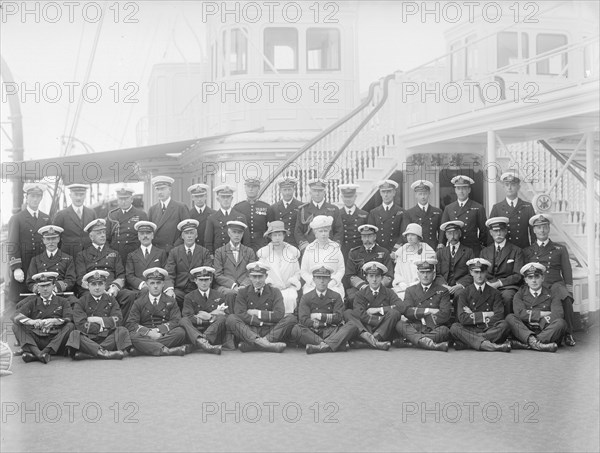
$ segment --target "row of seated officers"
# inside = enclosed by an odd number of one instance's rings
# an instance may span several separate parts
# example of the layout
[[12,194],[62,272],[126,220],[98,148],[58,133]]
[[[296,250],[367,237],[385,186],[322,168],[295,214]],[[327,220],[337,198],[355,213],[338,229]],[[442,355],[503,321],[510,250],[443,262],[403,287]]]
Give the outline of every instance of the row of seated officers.
[[397,347],[418,347],[431,350],[448,351],[448,342],[453,341],[456,349],[471,348],[476,350],[509,352],[514,348],[555,352],[566,329],[560,300],[543,287],[545,267],[538,263],[526,264],[520,269],[527,283],[515,295],[515,313],[505,316],[500,292],[486,283],[489,261],[477,257],[467,262],[474,281],[458,297],[457,321],[449,327],[451,304],[449,291],[435,280],[435,259],[416,263],[420,283],[407,289],[405,300],[400,300],[395,292],[382,284],[387,267],[376,261],[366,263],[363,267],[369,285],[358,291],[354,309],[346,309],[339,293],[328,288],[334,270],[326,265],[317,265],[311,271],[316,288],[302,295],[297,314],[286,314],[281,291],[267,282],[270,265],[260,261],[246,265],[252,283],[241,288],[231,306],[211,285],[215,277],[215,269],[207,266],[196,267],[190,273],[197,288],[185,296],[182,312],[174,299],[162,291],[169,272],[157,267],[143,271],[148,291],[135,301],[128,316],[124,318],[118,302],[106,289],[110,273],[102,270],[89,271],[83,278],[89,290],[72,305],[68,300],[54,294],[57,272],[43,272],[34,276],[39,294],[28,297],[21,302],[14,317],[13,330],[23,349],[22,358],[27,363],[35,361],[48,363],[52,355],[69,351],[73,359],[122,359],[125,355],[182,356],[195,350],[221,355],[222,349],[233,350],[235,343],[241,352],[259,351],[284,352],[288,342],[306,346],[306,353],[346,351],[347,347],[388,350],[392,343]]
[[[54,289],[57,294],[75,290],[70,302],[88,292],[83,276],[87,273],[98,269],[108,271],[107,292],[116,298],[126,318],[135,299],[149,291],[142,272],[152,267],[162,267],[169,273],[164,286],[164,294],[175,299],[181,310],[186,295],[197,288],[189,270],[202,266],[215,266],[215,277],[212,285],[231,308],[239,289],[249,285],[248,264],[258,259],[271,266],[268,283],[282,291],[286,314],[295,313],[300,294],[309,292],[316,286],[310,269],[324,263],[334,269],[328,287],[339,293],[348,308],[352,308],[357,293],[368,284],[362,265],[370,261],[378,261],[387,268],[382,282],[404,300],[408,288],[420,282],[415,262],[436,259],[437,280],[443,284],[454,303],[453,314],[457,314],[458,297],[473,280],[466,263],[477,256],[473,248],[466,245],[467,223],[471,217],[481,217],[481,209],[466,208],[472,201],[467,199],[461,207],[461,193],[469,193],[472,180],[464,175],[453,178],[458,197],[457,211],[467,210],[462,220],[448,220],[438,227],[445,243],[429,245],[431,225],[408,223],[401,235],[403,242],[394,238],[392,246],[382,247],[380,241],[390,242],[389,225],[383,217],[397,205],[387,206],[386,200],[398,185],[393,180],[379,183],[383,204],[368,215],[353,205],[354,212],[346,211],[347,215],[359,215],[351,228],[344,221],[342,230],[336,229],[336,215],[344,210],[330,209],[321,197],[321,204],[307,203],[296,210],[296,224],[307,228],[299,249],[292,244],[290,231],[283,220],[269,221],[261,239],[267,243],[255,251],[258,241],[244,246],[245,237],[257,239],[257,231],[243,221],[247,216],[223,209],[209,215],[209,219],[218,217],[211,234],[217,234],[219,241],[213,241],[213,251],[199,243],[200,220],[190,218],[190,211],[176,226],[177,237],[164,250],[157,246],[156,236],[161,227],[164,234],[170,208],[178,206],[170,197],[171,177],[156,177],[153,181],[157,195],[168,191],[169,201],[152,206],[149,213],[158,223],[147,220],[144,212],[131,206],[132,191],[124,188],[118,191],[120,205],[125,201],[130,204],[110,213],[108,219],[94,219],[82,228],[90,246],[81,249],[73,259],[64,249],[70,247],[75,251],[72,239],[65,239],[67,225],[45,225],[36,230],[46,250],[29,259],[28,273],[22,272],[26,259],[10,258],[15,280],[22,280],[34,294],[38,291],[33,275],[53,270],[59,274]],[[526,262],[539,262],[545,266],[544,287],[561,300],[567,328],[564,340],[567,345],[575,345],[572,335],[572,273],[566,249],[548,239],[551,218],[546,215],[531,215],[525,235],[537,238],[535,243],[523,250],[507,238],[519,238],[511,227],[517,206],[527,204],[518,199],[511,207],[508,194],[520,182],[513,174],[502,176],[507,190],[507,214],[484,221],[485,237],[490,236],[494,243],[481,249],[479,255],[491,263],[486,283],[501,292],[506,316],[513,311],[513,299],[522,282],[519,271]],[[24,218],[39,219],[29,202],[44,195],[38,184],[24,187],[28,204]],[[420,203],[429,194],[432,184],[427,181],[418,181],[412,186]],[[232,199],[233,189],[226,185],[215,188],[222,209]],[[280,183],[281,203],[286,210],[285,195],[287,190],[293,197],[295,180],[285,177]],[[341,186],[345,209],[356,200],[356,187]],[[188,189],[194,200],[206,199],[207,187],[197,183]],[[324,194],[325,182],[317,179],[311,183],[311,194]],[[72,214],[60,212],[83,221],[84,207],[78,212],[73,195]],[[263,214],[262,208],[248,201],[251,207],[250,221]],[[349,235],[357,236],[361,244],[350,248],[346,240]],[[84,185],[69,186],[71,194],[79,196]],[[430,205],[416,210],[424,214],[436,209]],[[341,230],[344,235],[341,243],[333,239]],[[259,189],[255,181],[250,181],[247,188]],[[210,222],[206,222],[203,236],[206,240]],[[312,212],[313,208],[324,208],[326,213]],[[87,243],[80,236],[77,247]],[[126,222],[114,220],[125,214]],[[400,217],[397,209],[392,217]]]

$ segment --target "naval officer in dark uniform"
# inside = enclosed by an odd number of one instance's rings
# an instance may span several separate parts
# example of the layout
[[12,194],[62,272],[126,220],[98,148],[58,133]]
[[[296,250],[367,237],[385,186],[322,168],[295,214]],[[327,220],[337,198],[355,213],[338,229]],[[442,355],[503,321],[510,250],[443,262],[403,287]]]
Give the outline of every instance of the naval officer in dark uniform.
[[315,283],[315,289],[303,295],[298,308],[299,323],[294,326],[291,332],[291,339],[301,345],[306,345],[306,354],[329,352],[346,351],[347,342],[359,334],[358,327],[352,323],[343,323],[344,304],[340,295],[336,292],[329,289],[328,285],[334,269],[326,265],[316,265],[312,270],[313,279]]
[[296,241],[301,252],[311,243],[315,240],[315,235],[310,226],[310,224],[314,218],[320,215],[328,216],[334,218],[330,232],[330,239],[341,245],[343,238],[343,226],[339,210],[336,206],[325,201],[325,191],[329,182],[323,179],[314,179],[307,182],[310,189],[310,201],[301,205],[298,210],[297,220],[294,231]]
[[22,359],[27,363],[34,361],[39,361],[45,364],[49,363],[51,354],[56,355],[62,351],[73,328],[71,305],[65,298],[58,296],[53,293],[57,272],[43,272],[32,277],[37,286],[38,294],[29,296],[21,302],[13,318],[13,331],[23,350]]
[[377,240],[377,244],[392,253],[404,243],[406,242],[403,235],[404,210],[393,201],[399,184],[392,180],[385,180],[378,183],[379,192],[382,198],[382,204],[371,210],[368,216],[367,223],[378,227]]
[[507,239],[512,243],[522,249],[528,247],[531,243],[535,241],[535,235],[532,228],[529,224],[530,218],[534,216],[535,212],[532,204],[519,198],[518,195],[520,188],[520,177],[514,172],[506,172],[501,175],[501,179],[507,197],[493,206],[490,213],[490,217],[508,217],[508,232]]
[[562,303],[567,329],[563,342],[568,346],[575,346],[576,342],[573,336],[574,315],[573,308],[573,276],[568,249],[563,245],[557,244],[549,239],[551,216],[546,214],[538,214],[530,219],[530,224],[533,228],[536,236],[536,241],[524,251],[525,262],[537,262],[544,265],[546,269],[543,284],[553,295],[557,294]]
[[[393,290],[382,285],[383,276],[389,271],[386,266],[377,261],[372,261],[364,264],[362,270],[366,276],[368,286],[362,288],[356,294],[352,310],[346,310],[343,315],[346,321],[355,324],[358,328],[357,337],[372,348],[386,351],[390,348],[392,336],[395,332],[395,327],[401,316],[399,308],[400,300]],[[353,342],[352,346],[359,346]]]
[[107,216],[107,242],[112,249],[117,251],[122,259],[124,267],[128,254],[138,248],[140,244],[138,238],[138,234],[134,227],[137,222],[148,220],[147,214],[141,209],[137,208],[132,205],[134,192],[133,189],[123,187],[117,190],[117,197],[118,207],[110,211]]
[[468,286],[473,283],[473,280],[466,263],[474,257],[472,249],[465,246],[460,242],[464,225],[462,221],[448,221],[441,225],[440,229],[446,234],[447,246],[438,249],[436,253],[436,259],[438,262],[436,266],[436,273],[443,287],[447,289],[450,295],[457,302],[456,296]]
[[360,290],[369,285],[367,281],[366,276],[362,269],[365,263],[373,261],[378,261],[388,269],[387,273],[383,276],[382,283],[384,287],[390,287],[393,280],[393,264],[388,251],[376,243],[377,227],[369,224],[365,224],[358,227],[359,232],[361,236],[362,245],[351,249],[347,256],[345,268],[344,285],[346,289],[346,296],[348,303],[348,308],[352,308],[356,294]]
[[147,221],[139,221],[133,226],[137,232],[140,243],[140,247],[128,254],[125,267],[126,280],[128,289],[145,292],[148,290],[143,273],[147,269],[155,267],[165,268],[167,259],[167,255],[165,251],[153,245],[152,243],[156,226],[153,222]]
[[190,272],[198,289],[187,294],[184,299],[182,314],[179,324],[186,332],[188,342],[209,353],[221,355],[221,346],[226,340],[226,318],[230,313],[225,299],[218,293],[211,288],[215,272],[214,268],[207,266],[194,267]]
[[70,206],[57,212],[54,217],[51,223],[64,229],[64,231],[61,235],[61,240],[60,249],[67,254],[76,259],[77,254],[91,245],[91,241],[84,227],[97,218],[96,212],[92,209],[84,205],[88,186],[84,184],[72,184],[65,187],[72,202]]
[[450,327],[450,332],[455,341],[455,348],[460,349],[467,347],[481,351],[511,352],[511,343],[505,341],[510,333],[510,327],[504,319],[504,308],[500,292],[487,284],[487,271],[492,263],[482,258],[475,258],[467,262],[474,281],[473,285],[468,286],[458,297],[458,306],[457,321]]
[[291,314],[286,315],[282,295],[279,289],[266,284],[266,278],[269,267],[265,262],[253,262],[245,266],[250,277],[251,284],[240,289],[236,297],[234,307],[234,314],[227,317],[226,322],[227,327],[240,342],[238,346],[241,352],[262,351],[281,353],[285,350],[287,340],[297,320],[295,316]]
[[[481,249],[488,244],[488,235],[485,223],[487,219],[484,207],[468,197],[471,191],[471,186],[475,181],[469,177],[463,175],[459,175],[452,178],[451,182],[455,187],[455,191],[457,195],[457,201],[453,202],[446,206],[443,213],[441,222],[445,223],[451,220],[460,220],[465,224],[462,230],[462,243],[466,246],[471,248],[475,256],[479,256]],[[439,242],[444,243],[443,232],[440,232]]]
[[204,247],[205,231],[208,217],[216,211],[206,205],[206,203],[209,187],[205,184],[198,184],[200,183],[189,186],[187,190],[190,194],[193,205],[190,211],[190,218],[198,221],[196,244]]
[[280,200],[270,206],[267,212],[267,222],[280,221],[284,222],[284,225],[287,232],[284,241],[292,245],[297,248],[298,246],[294,235],[294,231],[297,219],[298,209],[302,203],[295,197],[295,192],[298,182],[296,178],[287,176],[289,177],[283,177],[278,180],[279,192],[281,196]]
[[[234,193],[236,189],[232,186],[227,184],[216,186],[213,190],[216,194],[216,199],[221,207],[208,217],[206,225],[204,243],[205,248],[214,256],[216,250],[228,243],[229,239],[227,223],[230,221],[240,222],[247,225],[247,221],[246,216],[231,207]],[[250,237],[246,227],[241,243],[247,247],[250,243]]]
[[233,209],[243,214],[246,218],[248,227],[247,230],[250,240],[249,246],[256,252],[261,248],[267,244],[267,240],[264,235],[267,230],[267,212],[269,205],[265,202],[258,199],[258,194],[260,187],[262,181],[258,178],[247,178],[244,185],[247,199],[234,205]]
[[520,270],[526,283],[516,294],[514,300],[514,313],[507,316],[506,321],[511,328],[512,335],[519,340],[512,343],[513,348],[529,349],[546,352],[555,352],[567,329],[567,325],[563,318],[563,311],[561,301],[557,295],[551,295],[549,290],[543,287],[544,275],[546,267],[539,263],[527,263]]
[[33,276],[26,274],[33,258],[44,250],[42,238],[38,232],[40,228],[48,224],[50,220],[48,215],[38,209],[43,197],[45,187],[40,184],[24,184],[24,188],[26,208],[11,217],[8,224],[8,234],[6,248],[8,255],[8,262],[11,272],[11,277],[7,294],[9,301],[16,303],[19,301],[19,294],[27,292],[26,278]]
[[415,193],[417,204],[411,208],[406,210],[404,216],[402,230],[404,232],[408,224],[413,223],[419,224],[422,228],[423,237],[422,240],[426,243],[434,250],[438,248],[439,229],[441,225],[442,211],[440,208],[433,206],[429,203],[430,192],[434,184],[426,180],[418,180],[411,184],[411,186]]
[[123,315],[115,298],[105,293],[105,284],[109,276],[108,271],[96,270],[86,274],[83,278],[90,290],[73,305],[73,317],[75,328],[70,334],[66,346],[75,351],[72,357],[76,360],[96,358],[108,360],[121,360],[124,356],[124,352],[132,346],[128,330],[124,326]]
[[419,284],[408,287],[405,293],[405,297],[401,304],[401,311],[406,320],[399,320],[396,325],[396,329],[402,338],[394,341],[394,346],[405,346],[404,338],[414,346],[429,350],[448,351],[448,341],[450,337],[450,330],[447,325],[451,314],[451,304],[449,292],[441,285],[435,282],[437,260],[430,259],[415,263],[418,271]]
[[149,291],[134,302],[126,323],[130,333],[130,338],[136,353],[154,356],[183,356],[191,350],[190,345],[186,344],[186,332],[179,324],[181,313],[174,298],[163,293],[164,281],[168,276],[166,270],[159,268],[151,268],[143,272]]
[[355,184],[340,184],[339,188],[343,205],[340,209],[340,212],[344,233],[341,245],[342,254],[347,257],[350,250],[362,244],[361,235],[358,228],[367,223],[368,213],[356,206],[357,190],[359,186]]
[[173,178],[166,176],[155,176],[151,181],[155,191],[158,202],[150,207],[148,214],[148,220],[152,222],[157,226],[154,235],[154,245],[168,253],[175,246],[181,244],[182,241],[176,227],[181,221],[189,218],[189,210],[186,205],[178,201],[172,200],[172,186],[174,182]]

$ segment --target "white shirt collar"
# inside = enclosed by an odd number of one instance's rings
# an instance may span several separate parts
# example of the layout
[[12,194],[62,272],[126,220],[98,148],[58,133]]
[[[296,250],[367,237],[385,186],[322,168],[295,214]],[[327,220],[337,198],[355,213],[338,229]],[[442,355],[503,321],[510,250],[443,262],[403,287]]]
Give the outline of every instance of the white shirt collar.
[[510,205],[512,202],[516,208],[516,206],[519,198],[517,197],[513,200],[511,200],[507,198],[506,199],[507,204]]
[[424,205],[422,205],[418,203],[417,206],[420,208],[418,209],[424,210],[422,209],[428,210],[429,204],[430,203],[428,203]]
[[[544,288],[540,288],[536,291],[538,294],[538,298],[542,293],[542,289]],[[534,291],[530,288],[529,289],[529,290],[531,294],[531,295],[535,297]]]
[[195,205],[194,206],[194,207],[198,213],[202,214],[204,211],[206,207],[206,205],[204,205],[204,206],[200,208]]
[[46,249],[46,253],[48,257],[49,259],[51,254],[53,255],[53,256],[57,254],[58,253],[58,249],[54,250],[56,251],[51,252],[47,250]]
[[349,208],[345,206],[344,205],[344,210],[348,213],[350,214],[348,215],[353,215],[355,210],[356,206],[351,206],[353,207]]
[[463,201],[457,200],[457,201],[459,205],[460,206],[464,206],[469,200],[469,198],[468,198]]
[[324,200],[319,203],[314,202],[316,201],[312,201],[312,204],[318,208],[318,210],[319,208],[320,210],[324,203]]
[[132,209],[133,205],[131,205],[128,209],[124,210],[121,209],[121,210],[123,213],[127,213]]
[[152,248],[152,244],[151,244],[148,246],[141,245],[142,251],[145,252],[147,250],[148,253],[150,253]]
[[391,209],[391,208],[394,204],[393,200],[392,202],[388,204],[382,203],[383,208],[386,209]]
[[548,244],[549,240],[550,239],[547,239],[543,242],[538,239],[537,242],[538,245],[541,246],[546,246]]
[[171,200],[171,198],[170,196],[167,200],[160,202],[166,206],[164,207],[168,207],[168,206]]
[[229,244],[232,249],[238,248],[236,249],[241,250],[241,243],[239,243],[236,247],[230,240]]
[[28,206],[27,205],[27,211],[31,214],[32,218],[35,212],[39,218],[39,209],[38,211],[34,211]]
[[326,290],[325,292],[321,292],[317,290],[316,289],[317,296],[325,296],[326,294]]
[[494,242],[494,247],[497,249],[499,245],[502,250],[506,245],[506,241],[507,243],[506,238],[503,242],[499,243]]
[[221,208],[220,209],[223,215],[227,216],[228,214],[228,210],[230,213],[231,209],[232,208],[227,209]]
[[482,289],[484,290],[486,285],[485,282],[483,285],[479,285],[475,283],[474,284],[478,292],[481,288]]
[[192,246],[188,247],[188,246],[184,244],[184,246],[187,254],[188,249],[189,251],[190,249],[192,253],[194,252],[195,248],[195,244],[196,246],[195,242]]

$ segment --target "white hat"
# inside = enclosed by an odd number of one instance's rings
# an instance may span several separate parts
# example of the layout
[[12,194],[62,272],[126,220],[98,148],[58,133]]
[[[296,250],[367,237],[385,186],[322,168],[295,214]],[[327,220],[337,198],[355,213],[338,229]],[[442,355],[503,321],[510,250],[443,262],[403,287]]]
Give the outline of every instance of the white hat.
[[97,230],[106,229],[106,223],[105,219],[99,218],[100,219],[95,219],[90,222],[85,226],[84,231],[89,233],[91,231]]
[[188,187],[187,190],[190,194],[203,194],[208,192],[209,188],[209,186],[205,184],[203,184],[197,183],[199,184],[195,184]]
[[423,238],[422,228],[421,225],[415,223],[411,223],[407,225],[405,232],[402,233],[403,237],[409,234],[414,234],[420,237],[421,238]]
[[213,190],[216,194],[231,195],[236,191],[236,188],[231,185],[227,184],[223,184],[214,188]]
[[57,237],[62,233],[64,232],[64,229],[58,226],[54,225],[46,225],[38,229],[37,233],[44,237],[48,238],[51,237]]
[[248,227],[244,222],[235,220],[231,220],[226,223],[228,228],[236,228],[236,227],[244,229],[244,230],[248,228]]
[[546,271],[546,267],[540,263],[535,262],[531,262],[521,267],[520,272],[523,276],[526,276],[530,274],[541,274],[543,275]]
[[462,186],[469,186],[475,183],[473,179],[467,176],[463,175],[457,175],[451,179],[451,185],[452,183],[455,187]]
[[421,191],[425,190],[430,191],[433,189],[433,185],[434,184],[429,181],[425,180],[418,180],[411,184],[411,190],[412,188],[415,192],[417,191]]
[[83,192],[87,191],[88,187],[88,186],[84,184],[75,183],[67,186],[65,188],[73,192]]
[[388,268],[383,264],[379,262],[375,261],[371,261],[366,263],[362,266],[362,270],[365,274],[370,273],[379,273],[384,274],[388,272]]
[[500,216],[497,217],[493,217],[488,219],[485,223],[486,227],[487,227],[491,230],[507,229],[508,224],[510,220],[506,217]]
[[155,232],[157,228],[156,224],[150,221],[139,221],[134,224],[134,229],[137,231],[144,231],[148,232],[150,231]]
[[180,231],[185,231],[189,229],[195,229],[199,226],[199,221],[195,219],[185,219],[178,223],[177,228]]
[[163,185],[167,185],[171,186],[174,182],[174,179],[168,176],[160,175],[162,176],[156,176],[151,179],[151,183],[154,187],[158,187]]
[[110,274],[106,271],[104,270],[92,270],[84,275],[82,278],[82,281],[90,283],[93,281],[101,281],[106,282]]
[[310,227],[314,230],[320,228],[327,227],[331,227],[333,223],[333,217],[324,215],[316,215],[310,223]]
[[23,193],[35,192],[39,192],[43,194],[45,190],[45,186],[39,183],[27,183],[23,185]]
[[386,180],[382,180],[377,183],[377,187],[381,190],[386,190],[397,189],[398,187],[398,183],[392,180],[388,179]]
[[482,258],[475,258],[468,260],[466,264],[468,265],[471,270],[482,270],[482,267],[488,268],[491,267],[491,263],[487,260]]
[[343,195],[351,196],[355,194],[357,190],[360,186],[357,184],[340,184],[338,187],[340,191]]
[[146,269],[143,273],[144,278],[148,280],[152,278],[153,279],[164,280],[168,277],[168,273],[165,269],[158,267],[154,267],[152,268]]

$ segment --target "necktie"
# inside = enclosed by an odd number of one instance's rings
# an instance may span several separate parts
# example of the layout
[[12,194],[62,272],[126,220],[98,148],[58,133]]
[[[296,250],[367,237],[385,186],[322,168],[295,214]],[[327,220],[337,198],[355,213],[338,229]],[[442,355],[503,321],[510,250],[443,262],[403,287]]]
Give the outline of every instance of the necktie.
[[535,298],[537,298],[539,294],[538,292],[534,292],[534,294],[533,294]]
[[166,210],[166,204],[164,203],[162,203],[162,211],[163,215]]
[[481,295],[483,292],[483,287],[479,287],[478,290]]
[[228,217],[229,215],[229,211],[227,210],[225,210],[225,216]]
[[34,212],[33,214],[33,218],[36,219],[37,219],[37,212]]
[[147,248],[144,248],[144,258],[147,258],[149,253]]
[[497,246],[497,253],[500,254],[501,252],[501,247],[499,246]]
[[510,207],[513,208],[514,208],[514,203],[512,200],[510,203]]
[[187,251],[187,257],[188,261],[191,261],[192,257],[192,253],[191,249],[188,248]]
[[385,208],[385,212],[388,212],[389,211],[389,207],[387,206],[385,206],[384,210]]
[[256,294],[259,298],[262,294],[262,289],[258,289],[260,290],[256,290]]
[[425,293],[429,290],[429,286],[425,286],[424,285],[423,290]]
[[456,252],[456,246],[453,245],[451,248],[451,253],[452,257],[454,257]]
[[423,213],[424,211],[426,214],[427,210],[425,206],[424,206],[422,206]]
[[158,303],[158,298],[155,297],[153,300],[153,305],[157,305]]
[[373,291],[373,296],[376,298],[378,295],[379,291]]
[[324,295],[323,293],[319,293],[318,298],[320,299],[324,299]]
[[464,203],[459,203],[460,210],[461,209],[462,209],[464,205]]
[[288,203],[284,203],[284,210],[287,210],[288,208]]
[[207,293],[203,292],[201,292],[201,294],[204,300],[207,300]]
[[50,253],[49,256],[50,261],[52,258],[53,260],[54,254],[54,253]]
[[82,218],[82,212],[81,208],[77,208],[76,211],[76,213],[79,219],[81,220]]

